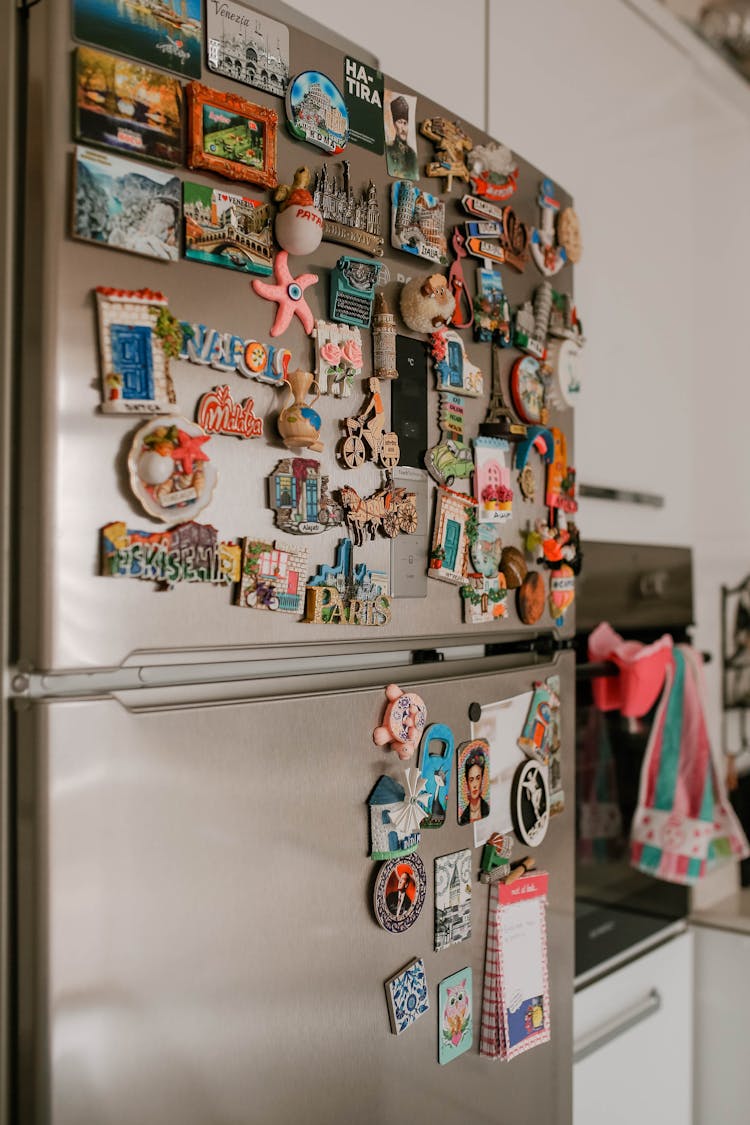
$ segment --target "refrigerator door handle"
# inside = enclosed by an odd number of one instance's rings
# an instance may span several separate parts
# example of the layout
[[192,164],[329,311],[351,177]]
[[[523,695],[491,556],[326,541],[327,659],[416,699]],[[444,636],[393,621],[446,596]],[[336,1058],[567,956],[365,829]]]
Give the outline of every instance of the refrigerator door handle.
[[644,998],[617,1014],[577,1040],[574,1046],[573,1058],[574,1064],[585,1059],[659,1011],[663,1004],[661,995],[656,988],[652,988]]

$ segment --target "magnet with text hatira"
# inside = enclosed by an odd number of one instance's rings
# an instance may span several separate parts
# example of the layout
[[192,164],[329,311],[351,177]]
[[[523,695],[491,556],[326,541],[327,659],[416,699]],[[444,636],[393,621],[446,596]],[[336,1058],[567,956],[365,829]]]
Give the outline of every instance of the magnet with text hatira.
[[421,825],[422,829],[439,828],[444,824],[446,817],[448,795],[453,764],[455,742],[453,733],[447,725],[441,723],[432,724],[425,730],[420,751],[419,767],[424,783],[425,793],[421,801],[427,814]]
[[296,277],[292,276],[288,263],[288,251],[282,250],[277,253],[274,263],[274,285],[254,278],[251,284],[254,292],[265,300],[277,302],[277,313],[269,335],[274,337],[282,334],[289,326],[295,316],[299,319],[306,333],[310,336],[314,327],[315,319],[304,295],[305,291],[318,282],[318,275],[310,273],[300,274]]
[[356,545],[361,546],[366,538],[373,539],[378,528],[387,538],[394,538],[400,533],[413,534],[418,528],[418,515],[416,505],[416,494],[394,484],[389,473],[387,483],[367,497],[361,497],[355,489],[344,485],[339,492],[345,515],[345,519]]
[[428,163],[425,169],[425,176],[432,178],[441,178],[445,180],[444,189],[447,193],[451,190],[453,178],[461,179],[465,184],[469,182],[469,171],[466,160],[473,147],[473,141],[456,121],[450,121],[440,115],[422,121],[418,131],[435,145],[435,160]]
[[518,767],[513,781],[511,806],[515,835],[528,846],[537,846],[542,843],[549,825],[550,810],[549,790],[546,768],[533,759],[529,758]]
[[355,377],[361,374],[363,365],[362,340],[359,328],[319,320],[315,321],[316,361],[317,381],[322,394],[331,394],[336,397],[349,397]]
[[471,177],[471,189],[473,194],[490,201],[501,202],[510,198],[517,188],[519,169],[512,152],[507,146],[492,141],[484,145],[475,146],[471,152],[468,161]]
[[[297,369],[287,373],[285,381],[288,397],[287,405],[280,411],[277,423],[279,433],[286,447],[295,451],[307,448],[318,453],[325,448],[319,437],[322,417],[312,408],[320,396],[319,388],[312,373]],[[308,398],[311,394],[315,395],[308,403]]]
[[313,178],[309,168],[302,166],[296,169],[292,183],[281,185],[275,190],[273,199],[279,205],[274,225],[275,237],[280,246],[290,254],[298,256],[312,254],[319,246],[323,236],[323,216],[314,203],[312,194]]
[[168,416],[150,422],[140,428],[134,436],[128,459],[131,488],[147,513],[156,519],[171,524],[191,520],[209,504],[217,481],[216,470],[205,447],[211,438],[197,424],[180,417]]
[[542,616],[544,612],[546,595],[543,575],[537,571],[529,571],[517,591],[517,609],[520,620],[525,624],[530,625],[535,624]]
[[455,227],[452,235],[451,244],[455,258],[449,269],[448,283],[455,300],[455,308],[451,321],[452,327],[460,329],[470,327],[473,322],[474,312],[473,304],[469,298],[463,271],[462,260],[466,258],[465,239],[459,228]]
[[342,420],[347,434],[341,439],[339,454],[344,465],[350,469],[360,468],[369,456],[374,461],[387,470],[391,470],[398,464],[400,457],[398,436],[395,432],[386,430],[385,410],[380,390],[380,384],[378,378],[372,377],[367,381],[370,395],[361,412],[356,416],[351,416]]
[[400,296],[400,310],[403,321],[412,331],[425,334],[431,334],[449,325],[455,310],[455,298],[451,292],[446,276],[439,274],[412,278],[403,286]]
[[531,250],[535,263],[546,277],[555,276],[568,260],[566,251],[563,246],[557,243],[555,233],[555,220],[560,210],[560,202],[555,197],[555,185],[548,177],[541,182],[538,200],[540,211],[540,225],[533,230],[531,238]]
[[510,858],[513,848],[513,837],[508,834],[492,833],[484,847],[481,862],[481,868],[479,876],[479,881],[485,884],[497,882],[510,872]]
[[395,752],[402,761],[412,757],[418,746],[426,725],[427,709],[421,697],[415,693],[403,692],[397,685],[392,683],[385,688],[387,704],[382,723],[373,732],[373,741],[376,746],[388,747]]

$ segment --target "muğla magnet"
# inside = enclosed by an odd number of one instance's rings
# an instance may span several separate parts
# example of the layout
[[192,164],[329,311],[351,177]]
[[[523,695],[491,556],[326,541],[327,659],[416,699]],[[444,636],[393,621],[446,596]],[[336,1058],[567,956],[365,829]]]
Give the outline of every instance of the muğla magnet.
[[529,758],[519,766],[513,780],[512,793],[512,814],[515,833],[518,839],[527,845],[534,847],[540,845],[546,835],[549,823],[549,789],[546,768],[533,759]]
[[128,465],[132,490],[146,512],[157,520],[170,524],[191,520],[210,503],[217,480],[217,472],[205,447],[211,438],[197,424],[181,417],[169,416],[148,422],[138,430],[134,436],[128,459]]
[[305,141],[333,155],[343,151],[349,140],[349,118],[347,108],[341,91],[329,77],[319,71],[309,70],[300,73],[289,83],[286,94],[287,127],[292,136],[296,139]]
[[263,420],[254,414],[254,400],[250,397],[240,404],[233,400],[229,386],[225,384],[217,387],[203,395],[198,403],[196,417],[197,423],[205,433],[246,438],[254,438],[263,436]]

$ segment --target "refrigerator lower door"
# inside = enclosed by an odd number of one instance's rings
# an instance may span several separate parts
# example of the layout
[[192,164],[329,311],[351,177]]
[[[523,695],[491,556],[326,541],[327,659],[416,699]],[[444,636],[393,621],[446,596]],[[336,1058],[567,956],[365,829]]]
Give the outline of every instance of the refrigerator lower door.
[[[115,699],[37,704],[20,716],[19,837],[22,863],[29,864],[21,910],[21,1116],[24,1125],[262,1125],[427,1122],[570,1121],[573,952],[572,663],[567,653],[551,664],[513,672],[486,671],[487,661],[452,676],[447,665],[415,670],[400,686],[418,691],[428,704],[428,720],[448,723],[459,741],[470,737],[469,704],[488,704],[530,690],[532,682],[556,671],[563,676],[563,761],[569,811],[552,819],[546,839],[534,855],[551,876],[548,921],[552,1040],[506,1065],[477,1055],[489,888],[474,881],[471,939],[434,953],[433,858],[473,844],[473,828],[457,824],[454,774],[443,828],[423,833],[420,853],[428,873],[428,895],[420,919],[404,934],[391,935],[376,924],[370,907],[376,865],[368,857],[368,795],[381,773],[399,776],[402,762],[372,745],[371,732],[383,716],[384,692],[354,673],[333,685],[311,675],[270,686],[265,698],[170,708],[130,707]],[[450,1066],[438,1066],[437,983],[468,964],[474,969],[474,1048]],[[383,982],[418,955],[425,960],[432,1010],[398,1038],[390,1032]],[[472,849],[475,878],[482,850]]]

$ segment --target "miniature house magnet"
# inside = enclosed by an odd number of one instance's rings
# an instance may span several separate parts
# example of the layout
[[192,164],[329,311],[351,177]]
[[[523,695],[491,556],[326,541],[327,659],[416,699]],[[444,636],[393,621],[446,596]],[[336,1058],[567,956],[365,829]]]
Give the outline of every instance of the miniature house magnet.
[[445,228],[445,204],[435,196],[423,191],[413,181],[398,180],[391,187],[391,246],[410,254],[440,264],[447,264],[448,258]]
[[389,474],[387,483],[367,497],[361,497],[351,486],[342,486],[339,493],[344,509],[345,519],[357,546],[362,546],[365,538],[374,539],[376,530],[380,529],[387,538],[395,538],[399,533],[414,534],[419,526],[415,492],[408,492],[405,487],[396,487]]
[[347,256],[338,259],[335,269],[331,272],[329,313],[331,320],[369,329],[371,323],[375,293],[375,288],[383,268],[381,264]]
[[412,961],[393,977],[385,983],[386,995],[392,1032],[397,1035],[403,1032],[417,1019],[429,1010],[429,998],[425,968],[423,959],[419,958]]
[[471,938],[472,859],[470,849],[464,849],[447,855],[436,857],[434,866],[435,886],[435,952],[452,945]]
[[169,416],[148,423],[135,433],[128,459],[131,487],[147,513],[156,519],[171,524],[191,519],[206,507],[210,501],[217,481],[216,469],[204,447],[211,439],[197,424],[180,417]]
[[512,810],[514,829],[517,838],[529,846],[539,846],[546,835],[549,823],[549,789],[546,768],[533,759],[528,759],[519,766],[514,778],[512,789]]
[[543,274],[548,277],[557,274],[567,260],[566,250],[555,242],[555,219],[560,210],[560,203],[555,197],[555,184],[546,177],[541,183],[538,199],[541,217],[540,226],[533,230],[531,240],[531,250],[535,263]]
[[424,780],[426,795],[422,800],[427,814],[422,824],[422,829],[442,827],[446,819],[447,801],[453,764],[454,748],[454,737],[452,731],[446,724],[432,724],[425,730],[420,751],[420,772]]
[[510,470],[505,461],[505,455],[510,447],[504,439],[480,436],[474,440],[474,447],[476,468],[474,480],[475,496],[478,504],[477,515],[480,522],[504,522],[512,516],[513,491],[510,486]]
[[[320,396],[312,373],[298,369],[287,373],[286,386],[288,397],[287,404],[280,412],[277,423],[280,435],[286,447],[298,452],[306,448],[319,453],[324,447],[319,438],[321,423],[320,415],[312,408]],[[307,397],[314,392],[312,400],[308,404]]]
[[419,743],[426,724],[427,710],[424,701],[417,694],[404,692],[395,684],[390,684],[385,688],[387,704],[382,724],[373,731],[373,742],[378,746],[388,746],[397,753],[402,760],[412,757]]
[[281,549],[273,542],[245,539],[243,545],[241,580],[236,595],[236,604],[243,607],[292,613],[301,613],[308,568],[307,549],[300,547]]
[[321,473],[320,463],[315,459],[300,457],[291,457],[280,461],[269,478],[269,493],[270,507],[276,512],[276,524],[284,532],[298,534],[316,534],[343,523],[343,509],[333,501],[328,491],[328,476]]
[[318,282],[317,274],[307,273],[293,277],[288,266],[288,251],[282,250],[277,253],[274,263],[274,285],[255,279],[251,282],[254,292],[265,300],[277,302],[277,313],[269,335],[274,337],[282,334],[289,326],[293,319],[297,316],[308,336],[312,333],[314,325],[314,317],[304,296],[305,290]]
[[427,277],[416,277],[411,279],[403,286],[400,296],[400,309],[402,318],[407,327],[418,333],[430,334],[448,326],[455,310],[455,299],[449,287],[445,275],[434,274]]
[[480,369],[470,361],[462,338],[456,331],[449,329],[443,329],[433,333],[430,339],[431,352],[435,369],[438,390],[449,391],[454,394],[475,397],[482,396],[484,389],[484,378]]
[[95,290],[98,316],[102,394],[101,409],[103,413],[131,413],[148,414],[169,413],[174,410],[176,399],[169,368],[169,359],[179,355],[183,336],[179,324],[169,311],[166,296],[146,288],[136,291],[99,287]]
[[314,333],[316,342],[317,380],[322,394],[329,393],[337,397],[349,397],[355,376],[361,374],[363,362],[361,333],[358,328],[317,320]]
[[435,159],[425,167],[425,176],[432,178],[441,178],[445,180],[444,191],[450,192],[454,176],[467,184],[469,180],[469,170],[466,163],[466,155],[473,149],[473,142],[456,121],[452,122],[441,116],[435,116],[422,122],[419,128],[420,133],[435,144]]
[[376,878],[373,897],[374,912],[378,924],[391,933],[402,933],[412,926],[421,913],[426,895],[427,880],[425,867],[419,855],[415,853],[404,859],[391,859],[383,863]]
[[342,538],[338,543],[335,565],[321,564],[318,568],[318,572],[308,583],[306,594],[306,618],[309,623],[331,625],[357,625],[378,627],[387,624],[391,618],[390,602],[388,596],[388,576],[383,572],[374,571],[364,563],[354,563],[354,551],[352,541],[348,538]]
[[471,189],[473,194],[489,201],[504,201],[511,197],[517,186],[519,171],[518,166],[510,149],[503,145],[490,141],[488,144],[474,147],[468,160],[471,174]]
[[[421,841],[420,825],[427,813],[417,804],[411,817],[401,815],[407,800],[407,791],[401,782],[384,774],[378,781],[369,798],[371,850],[370,855],[373,860],[382,860],[400,858],[415,852]],[[418,803],[423,791],[421,784],[422,780],[417,774],[417,785],[413,796]]]
[[384,240],[381,234],[381,220],[376,186],[371,178],[357,199],[352,187],[350,177],[350,162],[344,159],[341,182],[334,176],[330,176],[326,163],[316,175],[313,191],[313,203],[323,216],[323,238],[378,257],[383,255]]
[[436,510],[428,576],[455,585],[463,586],[467,573],[470,544],[476,536],[476,502],[469,497],[449,489],[440,487],[437,491]]
[[305,141],[332,154],[337,154],[343,151],[349,140],[349,122],[348,113],[342,93],[332,80],[320,72],[311,70],[299,73],[290,83],[286,92],[287,125],[290,133],[296,139]]
[[502,554],[502,544],[497,523],[479,522],[477,529],[477,536],[470,549],[471,570],[467,574],[468,581],[461,591],[464,602],[464,615],[466,623],[475,624],[491,623],[503,618],[507,612],[507,587],[505,578],[500,569]]

